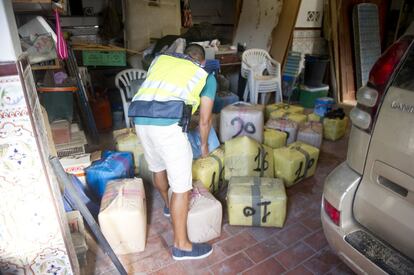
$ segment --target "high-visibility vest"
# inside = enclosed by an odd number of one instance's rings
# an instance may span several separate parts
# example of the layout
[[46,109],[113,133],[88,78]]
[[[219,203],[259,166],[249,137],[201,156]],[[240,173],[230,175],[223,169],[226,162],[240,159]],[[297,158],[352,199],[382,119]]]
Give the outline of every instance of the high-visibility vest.
[[[147,77],[134,97],[131,104],[138,103],[145,108],[152,109],[154,103],[164,103],[182,101],[187,105],[192,105],[192,113],[195,112],[200,104],[200,94],[206,82],[208,74],[204,69],[187,59],[169,55],[161,55],[152,63],[148,72]],[[164,117],[161,110],[158,116]]]

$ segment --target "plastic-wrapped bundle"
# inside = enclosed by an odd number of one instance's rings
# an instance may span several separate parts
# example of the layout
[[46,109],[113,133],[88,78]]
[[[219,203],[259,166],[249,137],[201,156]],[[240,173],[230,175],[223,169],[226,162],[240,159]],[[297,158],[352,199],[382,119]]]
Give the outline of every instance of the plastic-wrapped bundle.
[[227,106],[221,110],[220,129],[220,138],[221,142],[226,142],[226,141],[239,136],[248,136],[256,140],[261,143],[263,142],[263,127],[264,123],[263,114],[263,106],[259,105],[256,105],[244,102],[238,102]]
[[344,136],[346,131],[348,122],[348,118],[346,116],[341,119],[342,118],[333,118],[335,119],[328,118],[324,118],[323,122],[324,134],[324,138],[330,140],[335,141],[339,139]]
[[142,161],[144,157],[143,149],[138,137],[135,132],[132,128],[124,128],[126,129],[117,130],[113,132],[113,137],[115,142],[115,146],[117,151],[124,152],[129,152],[133,154],[134,162],[134,170],[135,174],[140,174],[140,166],[142,165]]
[[[200,135],[199,128],[195,128],[197,129],[191,130],[189,131],[188,136],[192,149],[193,155],[193,159],[198,159],[201,155],[201,139]],[[216,133],[213,127],[210,130],[208,138],[208,146],[209,152],[211,152],[220,146],[220,142],[219,141]]]
[[274,173],[273,168],[273,159],[272,148],[261,144],[251,138],[243,136],[226,141],[225,145],[224,164],[225,170],[224,175],[226,180],[228,180],[234,176],[254,176],[273,177]]
[[223,179],[222,174],[224,170],[224,148],[219,148],[210,153],[208,157],[199,159],[194,161],[192,165],[192,172],[193,180],[199,180],[204,186],[206,188],[212,193],[216,192],[220,189],[220,185]]
[[223,108],[226,107],[226,106],[239,101],[239,97],[236,95],[230,92],[229,92],[222,91],[217,93],[214,101],[213,112],[214,113],[220,113]]
[[286,215],[287,201],[287,197],[284,185],[282,180],[274,178],[246,177],[232,177],[229,183],[227,198],[229,224],[234,225],[241,225],[269,227],[283,227]]
[[282,110],[278,110],[270,113],[269,118],[272,119],[283,118],[291,120],[299,124],[302,124],[306,122],[307,120],[307,116],[303,114],[296,113],[292,113],[288,111]]
[[266,123],[266,127],[269,128],[278,130],[286,133],[287,135],[287,139],[286,144],[288,144],[293,143],[296,139],[297,132],[298,128],[298,124],[296,122],[281,118],[279,119],[269,119]]
[[304,110],[304,109],[302,106],[292,105],[284,103],[274,103],[276,104],[272,104],[266,105],[265,112],[265,116],[266,120],[269,119],[271,113],[278,110],[283,110],[287,112],[294,113],[303,114]]
[[287,135],[287,133],[280,131],[275,129],[265,128],[264,133],[264,145],[266,145],[272,148],[272,149],[276,149],[282,147],[286,145]]
[[297,138],[297,141],[301,141],[310,145],[320,148],[322,142],[323,136],[323,130],[322,123],[318,122],[308,122],[303,125],[299,127]]
[[104,151],[100,160],[93,162],[91,166],[86,169],[86,180],[88,185],[96,195],[100,198],[103,196],[107,182],[111,180],[125,178],[129,178],[133,177],[134,173],[133,158],[132,153],[126,152],[122,152]]
[[147,220],[145,192],[142,180],[138,178],[132,179],[124,179],[111,181],[109,182],[102,199],[100,212],[98,218],[102,232],[116,254],[120,255],[139,252],[143,251],[145,247]]
[[307,115],[307,118],[308,122],[314,121],[315,122],[321,122],[323,121],[323,117],[321,117],[314,113],[311,113]]
[[[72,184],[75,189],[76,190],[78,195],[89,210],[92,215],[96,218],[98,216],[99,210],[99,205],[98,200],[87,186],[84,185],[76,176],[72,175],[70,175]],[[70,197],[69,194],[65,188],[63,196],[64,207],[66,212],[68,212],[74,210],[74,205],[73,198]]]
[[315,172],[319,155],[319,149],[313,146],[300,142],[296,142],[291,144],[287,147],[276,149],[273,151],[274,155],[274,162],[275,176],[284,180],[286,187],[291,186],[299,182],[303,179],[312,176]]
[[[222,217],[222,205],[204,186],[201,182],[197,181],[193,183],[193,188],[191,195],[187,220],[187,232],[189,240],[196,243],[205,242],[220,237],[221,233]],[[172,191],[170,188],[169,193],[169,199],[171,202]]]

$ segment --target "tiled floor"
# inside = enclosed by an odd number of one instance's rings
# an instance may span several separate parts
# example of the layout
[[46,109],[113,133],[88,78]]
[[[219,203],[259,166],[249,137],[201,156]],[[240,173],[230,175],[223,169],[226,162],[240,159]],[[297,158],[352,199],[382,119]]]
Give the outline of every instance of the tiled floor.
[[[335,255],[329,247],[322,230],[320,218],[320,205],[324,179],[330,171],[345,159],[347,147],[347,137],[335,142],[324,141],[316,173],[314,176],[288,189],[288,214],[284,228],[237,227],[229,225],[225,213],[222,234],[220,238],[212,241],[214,251],[212,255],[205,259],[196,261],[185,261],[177,262],[172,259],[170,253],[172,242],[172,232],[170,220],[162,216],[162,208],[163,204],[160,196],[150,185],[146,186],[147,191],[149,222],[147,244],[144,252],[120,257],[129,274],[274,274],[354,274],[351,270]],[[109,260],[97,247],[91,239],[89,239],[88,265],[84,271],[85,274],[118,274]]]

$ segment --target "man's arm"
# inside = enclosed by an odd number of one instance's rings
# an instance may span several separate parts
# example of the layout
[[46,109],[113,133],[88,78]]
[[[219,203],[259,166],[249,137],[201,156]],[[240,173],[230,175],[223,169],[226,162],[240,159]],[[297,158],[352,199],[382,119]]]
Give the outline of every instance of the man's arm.
[[201,98],[200,111],[200,118],[199,125],[201,141],[201,157],[207,157],[209,153],[208,146],[208,138],[212,123],[212,111],[214,103],[214,100],[213,100],[206,96],[202,96]]

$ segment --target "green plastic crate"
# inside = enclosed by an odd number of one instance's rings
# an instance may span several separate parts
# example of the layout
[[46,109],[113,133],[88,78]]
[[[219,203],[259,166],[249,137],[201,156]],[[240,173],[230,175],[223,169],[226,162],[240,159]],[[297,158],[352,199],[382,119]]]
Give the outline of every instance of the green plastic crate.
[[321,87],[308,87],[304,85],[301,85],[299,89],[300,89],[299,100],[300,105],[306,108],[314,108],[316,98],[326,97],[328,94],[329,90],[329,86],[325,85]]
[[82,55],[83,65],[86,66],[126,66],[126,52],[124,51],[88,51],[84,50],[83,52],[82,50]]

